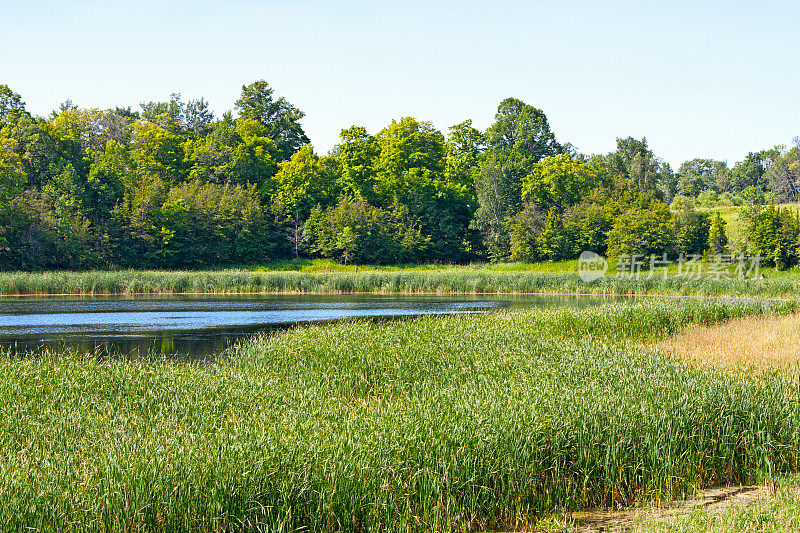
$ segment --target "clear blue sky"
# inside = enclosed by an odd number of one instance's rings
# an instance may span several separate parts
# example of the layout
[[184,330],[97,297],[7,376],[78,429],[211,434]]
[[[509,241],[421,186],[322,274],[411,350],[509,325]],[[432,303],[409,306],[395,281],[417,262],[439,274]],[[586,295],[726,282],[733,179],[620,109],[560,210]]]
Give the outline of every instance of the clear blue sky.
[[262,78],[308,115],[302,123],[318,151],[323,153],[336,143],[340,129],[357,123],[375,132],[395,118],[411,115],[443,128],[471,117],[479,128],[489,126],[499,100],[512,95],[544,110],[560,142],[570,141],[585,153],[608,153],[619,136],[646,136],[653,150],[674,166],[698,156],[738,161],[749,151],[789,142],[800,133],[800,2],[655,2],[375,1],[149,1],[0,1],[0,80],[22,94],[31,112],[46,115],[68,97],[83,107],[135,106],[146,100],[166,100],[170,92],[181,92],[185,99],[204,96],[218,113],[231,108],[243,84]]

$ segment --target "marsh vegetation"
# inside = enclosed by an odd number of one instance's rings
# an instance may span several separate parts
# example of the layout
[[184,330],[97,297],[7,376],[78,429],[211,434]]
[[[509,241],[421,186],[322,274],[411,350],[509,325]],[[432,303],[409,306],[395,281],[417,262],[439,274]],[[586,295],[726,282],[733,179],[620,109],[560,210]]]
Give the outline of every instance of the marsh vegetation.
[[462,267],[458,268],[432,268],[396,270],[374,270],[318,272],[230,270],[206,271],[94,271],[84,272],[0,273],[0,295],[82,294],[91,295],[114,294],[131,295],[135,294],[228,293],[452,293],[579,293],[602,294],[661,294],[739,297],[772,297],[791,298],[800,293],[800,278],[785,274],[769,275],[767,279],[728,279],[692,278],[644,273],[636,279],[611,275],[590,283],[583,282],[575,270],[564,272],[544,272],[537,270],[502,270]]
[[570,308],[422,318],[380,323],[350,322],[302,328],[250,340],[214,362],[200,365],[163,360],[127,361],[67,356],[0,360],[0,520],[6,529],[109,531],[145,529],[217,531],[230,528],[257,530],[427,530],[524,528],[548,513],[598,506],[629,505],[688,494],[706,484],[750,482],[800,466],[800,409],[797,376],[702,369],[644,345],[695,324],[707,325],[752,314],[793,312],[794,304],[659,301],[578,309]]

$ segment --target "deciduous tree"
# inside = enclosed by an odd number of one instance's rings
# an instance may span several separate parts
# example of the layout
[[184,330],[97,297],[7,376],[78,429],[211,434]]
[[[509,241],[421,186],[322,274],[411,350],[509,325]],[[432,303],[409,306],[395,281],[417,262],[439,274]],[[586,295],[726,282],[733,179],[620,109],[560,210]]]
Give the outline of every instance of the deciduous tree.
[[287,160],[302,146],[310,142],[300,123],[305,114],[290,103],[284,97],[274,98],[274,91],[265,80],[260,80],[248,85],[243,85],[240,97],[235,104],[241,118],[257,121],[266,128],[266,136],[273,140],[277,147],[280,161]]

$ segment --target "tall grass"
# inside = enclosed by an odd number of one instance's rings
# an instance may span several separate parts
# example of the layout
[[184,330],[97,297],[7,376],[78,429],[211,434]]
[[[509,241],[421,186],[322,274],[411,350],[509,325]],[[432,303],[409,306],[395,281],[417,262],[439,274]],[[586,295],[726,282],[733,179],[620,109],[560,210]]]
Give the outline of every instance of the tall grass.
[[615,277],[608,277],[586,284],[575,273],[558,273],[445,269],[426,271],[379,271],[310,273],[286,271],[106,271],[88,272],[0,273],[0,295],[55,294],[221,293],[318,293],[322,292],[421,293],[481,293],[485,292],[526,293],[548,292],[553,293],[650,294],[780,297],[792,297],[800,294],[800,277],[783,275],[763,280],[755,279],[732,280],[688,279],[684,277],[628,279]]
[[[442,317],[375,323],[357,321],[303,328],[247,342],[213,364],[105,361],[69,356],[0,360],[0,528],[91,531],[158,530],[449,530],[525,527],[545,512],[676,496],[706,482],[746,482],[766,473],[796,469],[800,460],[800,411],[797,381],[777,375],[757,376],[700,370],[629,342],[661,337],[692,323],[707,323],[766,310],[763,305],[664,301],[579,309],[560,309]],[[794,304],[770,306],[767,313],[791,312]]]

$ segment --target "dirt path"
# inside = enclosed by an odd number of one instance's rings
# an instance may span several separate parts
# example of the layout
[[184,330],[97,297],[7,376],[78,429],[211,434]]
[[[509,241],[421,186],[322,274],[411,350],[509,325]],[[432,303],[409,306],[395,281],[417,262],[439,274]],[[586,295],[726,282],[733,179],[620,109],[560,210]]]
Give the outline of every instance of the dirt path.
[[618,511],[594,511],[575,513],[570,516],[569,520],[575,527],[574,531],[582,533],[609,532],[622,532],[630,530],[643,521],[654,522],[669,521],[698,509],[703,509],[719,512],[733,506],[739,507],[749,505],[770,497],[768,488],[761,486],[743,486],[739,487],[720,487],[701,492],[693,498],[684,502],[676,502],[671,505],[663,507],[649,507],[629,509],[625,509]]

